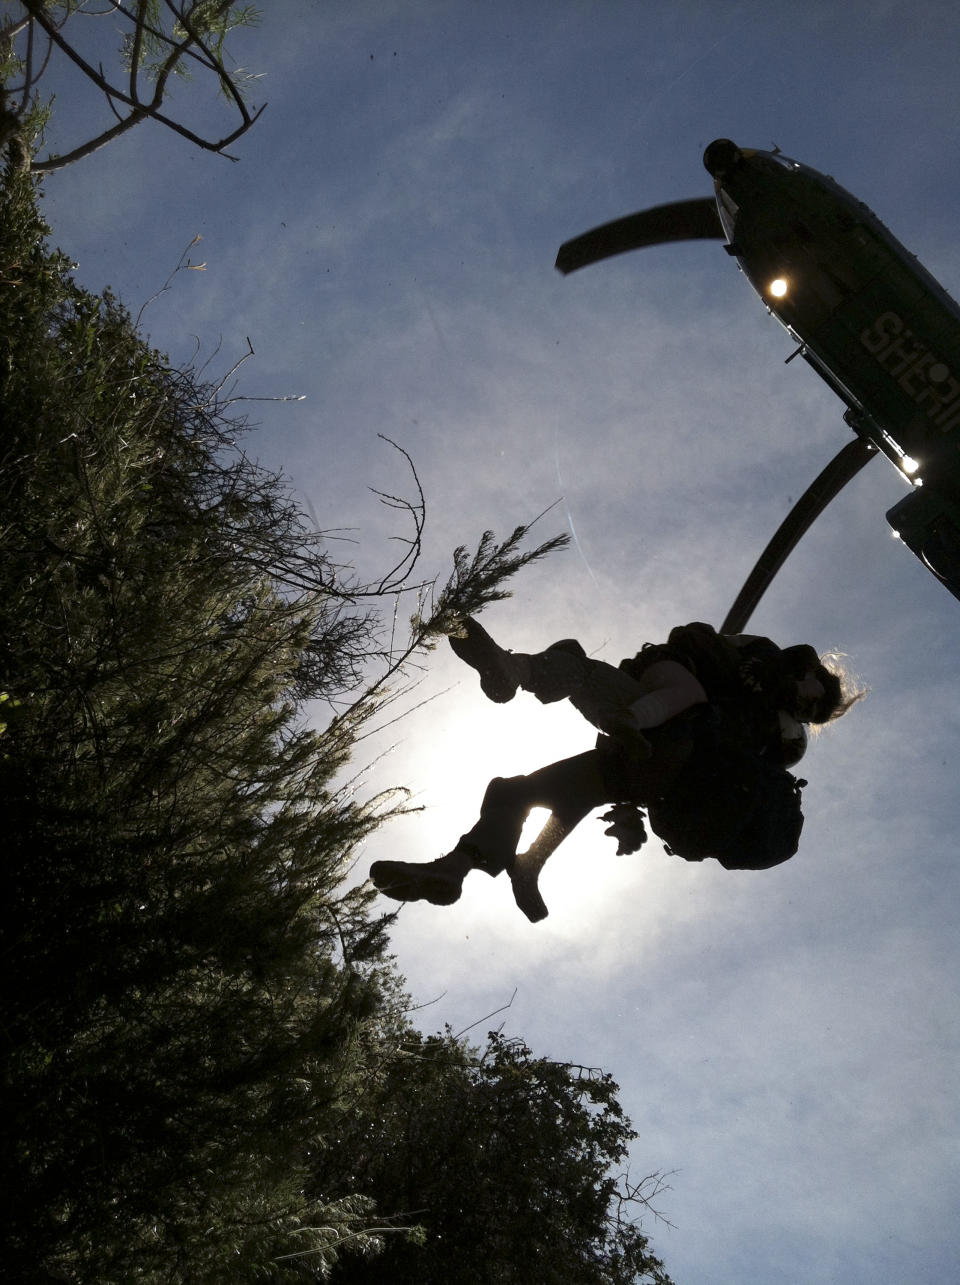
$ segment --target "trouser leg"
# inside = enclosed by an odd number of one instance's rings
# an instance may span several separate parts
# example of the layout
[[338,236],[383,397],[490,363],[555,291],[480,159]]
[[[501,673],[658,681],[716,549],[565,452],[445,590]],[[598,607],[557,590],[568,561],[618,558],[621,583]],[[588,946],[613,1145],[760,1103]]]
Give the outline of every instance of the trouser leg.
[[461,622],[458,632],[450,637],[450,644],[457,656],[480,673],[481,687],[489,699],[501,704],[511,700],[519,687],[532,693],[544,704],[567,699],[597,728],[606,732],[614,731],[629,705],[643,695],[644,690],[622,670],[606,663],[590,659],[577,640],[567,639],[555,643],[543,652],[533,654],[510,652],[499,646],[475,619],[467,618]]
[[[439,905],[451,904],[460,897],[462,881],[471,869],[480,869],[493,876],[509,868],[518,906],[534,921],[547,913],[535,883],[541,867],[567,834],[593,810],[611,803],[633,801],[641,804],[660,793],[689,755],[688,739],[668,727],[659,734],[657,752],[650,760],[639,762],[611,741],[600,742],[604,746],[544,767],[526,776],[493,779],[485,792],[479,819],[447,855],[427,864],[380,860],[371,867],[371,879],[381,891],[400,900],[427,900]],[[535,806],[549,809],[551,816],[540,836],[520,860],[516,852],[525,819]]]
[[525,819],[534,807],[548,808],[566,835],[594,809],[612,801],[597,749],[546,766],[526,776],[493,779],[485,792],[478,821],[458,842],[456,850],[470,852],[476,867],[494,876],[512,864]]
[[451,904],[459,899],[463,879],[471,869],[481,869],[494,876],[513,865],[524,821],[532,808],[543,805],[555,814],[550,851],[587,813],[609,800],[609,791],[602,774],[598,752],[594,750],[548,766],[528,776],[493,779],[485,792],[478,821],[445,856],[431,862],[375,861],[369,874],[377,887],[389,896],[405,901],[426,900],[439,905]]
[[455,850],[469,852],[475,866],[494,876],[511,865],[526,817],[534,807],[547,808],[566,835],[594,809],[610,804],[631,801],[645,806],[648,800],[668,792],[676,775],[689,760],[694,744],[688,727],[678,720],[652,733],[656,749],[649,760],[639,760],[616,742],[603,741],[604,749],[596,748],[549,765],[525,776],[492,779],[486,790],[477,822],[459,841]]
[[622,670],[608,663],[591,659],[575,639],[557,642],[541,653],[519,656],[520,686],[534,695],[542,703],[552,703],[566,698],[593,726],[604,732],[614,732],[622,721],[626,710],[644,694],[644,688]]

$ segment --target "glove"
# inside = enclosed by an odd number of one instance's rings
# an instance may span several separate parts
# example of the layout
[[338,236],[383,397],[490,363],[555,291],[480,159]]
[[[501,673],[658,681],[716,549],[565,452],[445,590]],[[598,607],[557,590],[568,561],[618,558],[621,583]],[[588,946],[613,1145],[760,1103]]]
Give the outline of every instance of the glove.
[[622,803],[617,804],[601,817],[601,821],[611,823],[604,833],[618,841],[617,855],[629,855],[638,851],[647,839],[647,834],[642,810],[634,804]]

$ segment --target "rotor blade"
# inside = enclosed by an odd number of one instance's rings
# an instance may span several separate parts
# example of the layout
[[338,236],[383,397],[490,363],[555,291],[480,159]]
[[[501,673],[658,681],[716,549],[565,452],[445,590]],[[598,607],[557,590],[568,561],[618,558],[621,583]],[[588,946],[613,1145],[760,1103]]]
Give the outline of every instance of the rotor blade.
[[736,634],[742,631],[764,593],[798,542],[827,505],[876,453],[877,448],[868,439],[857,437],[846,445],[827,465],[791,510],[765,549],[720,627],[720,633]]
[[690,239],[724,239],[725,235],[713,199],[705,197],[665,204],[632,214],[593,229],[564,243],[559,250],[555,266],[564,275],[595,262],[620,253],[650,245]]

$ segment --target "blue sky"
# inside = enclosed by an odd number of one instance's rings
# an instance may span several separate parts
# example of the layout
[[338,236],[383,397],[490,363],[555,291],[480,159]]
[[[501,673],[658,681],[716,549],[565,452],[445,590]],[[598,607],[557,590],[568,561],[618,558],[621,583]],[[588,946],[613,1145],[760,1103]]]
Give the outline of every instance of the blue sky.
[[[551,511],[543,535],[574,526],[578,544],[519,578],[514,597],[483,615],[494,636],[522,651],[571,635],[612,662],[688,619],[719,621],[790,503],[848,438],[839,402],[802,361],[784,365],[792,346],[717,244],[675,245],[623,257],[563,280],[552,267],[559,243],[592,225],[647,205],[710,192],[701,152],[715,136],[783,151],[833,176],[867,203],[955,296],[960,290],[960,135],[957,94],[960,12],[949,3],[588,3],[584,0],[280,3],[236,43],[238,60],[264,76],[254,97],[270,104],[230,165],[148,125],[45,183],[47,216],[85,286],[113,285],[134,312],[165,282],[191,238],[203,272],[182,272],[144,316],[154,343],[180,360],[198,345],[223,370],[254,344],[239,390],[250,395],[305,394],[304,402],[253,404],[261,428],[250,449],[287,475],[324,528],[357,528],[343,550],[363,570],[388,563],[392,530],[367,487],[396,491],[404,477],[381,432],[412,454],[428,500],[424,569],[445,574],[453,547]],[[773,872],[736,874],[667,857],[657,843],[621,859],[592,818],[560,849],[542,878],[551,918],[533,927],[515,909],[504,881],[473,875],[457,907],[406,906],[393,936],[397,960],[428,1028],[505,1025],[543,1053],[609,1069],[637,1131],[631,1172],[676,1171],[658,1205],[674,1227],[646,1224],[677,1285],[855,1285],[956,1280],[958,1249],[958,942],[956,602],[890,534],[883,514],[906,490],[892,468],[877,459],[836,500],[792,557],[750,623],[758,633],[847,651],[871,695],[818,740],[803,763],[807,820],[798,857]],[[593,735],[573,712],[523,698],[495,708],[446,649],[437,649],[415,696],[430,703],[370,743],[369,788],[404,783],[423,810],[376,834],[353,875],[361,880],[375,858],[438,856],[472,822],[485,782],[588,747]],[[72,126],[65,82],[51,140],[65,148]],[[199,86],[173,100],[200,112]],[[108,19],[97,30],[105,58],[113,42]]]

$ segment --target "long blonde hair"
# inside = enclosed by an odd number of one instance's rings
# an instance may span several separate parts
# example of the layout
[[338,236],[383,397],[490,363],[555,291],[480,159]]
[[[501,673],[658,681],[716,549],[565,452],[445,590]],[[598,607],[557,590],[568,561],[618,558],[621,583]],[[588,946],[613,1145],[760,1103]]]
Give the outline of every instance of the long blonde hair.
[[814,670],[815,676],[824,687],[826,695],[817,712],[818,717],[809,724],[814,732],[825,725],[838,719],[867,695],[867,689],[860,685],[859,679],[848,662],[848,656],[839,650],[833,649],[820,654],[818,666]]

